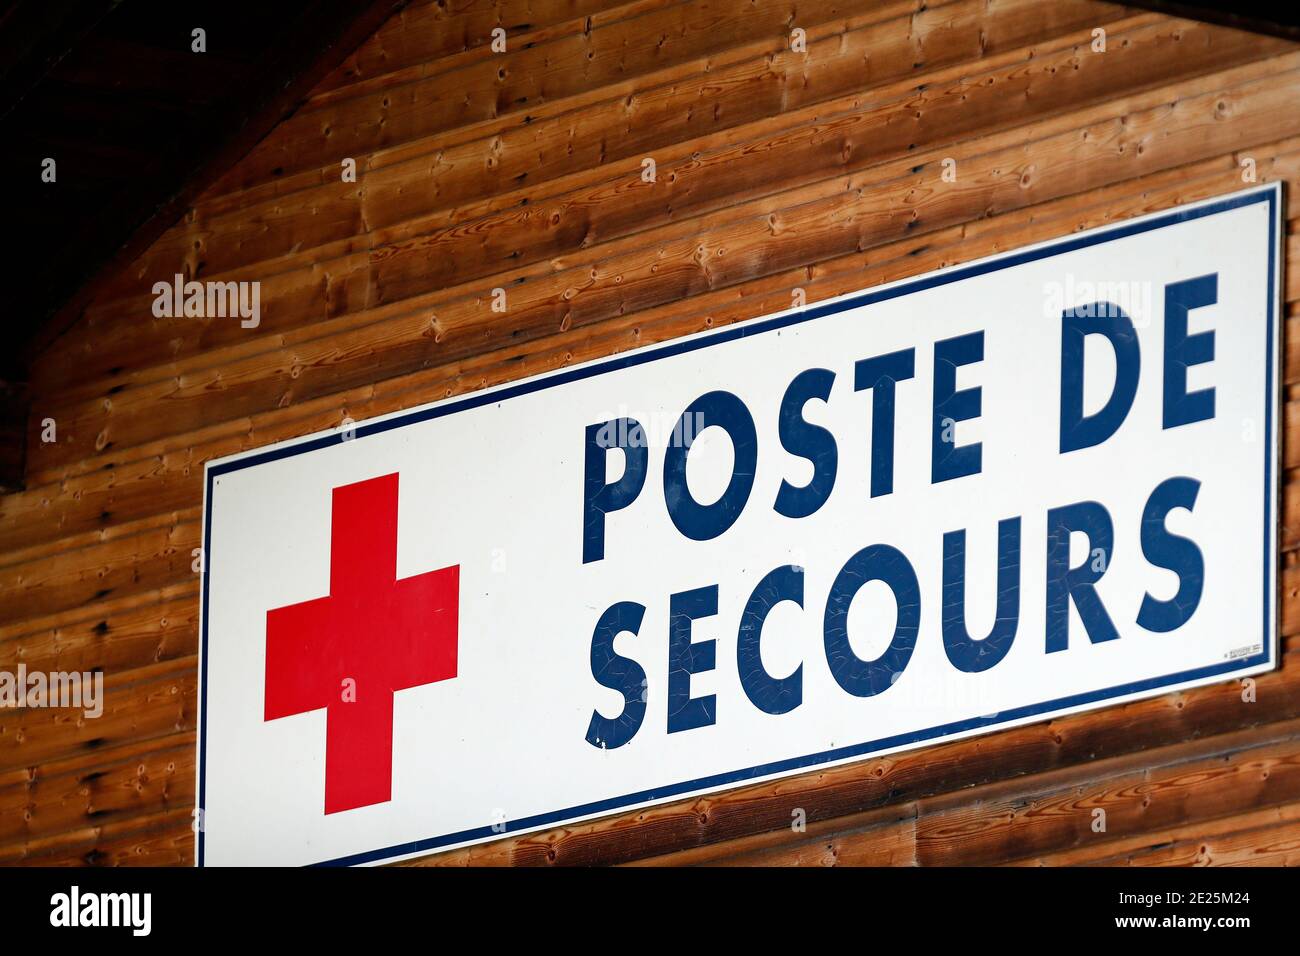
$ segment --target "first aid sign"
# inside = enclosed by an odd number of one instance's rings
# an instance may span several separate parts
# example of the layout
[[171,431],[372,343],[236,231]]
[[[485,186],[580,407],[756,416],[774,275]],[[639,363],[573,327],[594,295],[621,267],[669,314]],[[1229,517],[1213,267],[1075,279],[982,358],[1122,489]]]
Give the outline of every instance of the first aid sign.
[[1276,665],[1275,613],[1280,189],[1271,185],[411,410],[208,464],[205,502],[198,859],[201,864],[369,863],[450,848],[1267,670]]

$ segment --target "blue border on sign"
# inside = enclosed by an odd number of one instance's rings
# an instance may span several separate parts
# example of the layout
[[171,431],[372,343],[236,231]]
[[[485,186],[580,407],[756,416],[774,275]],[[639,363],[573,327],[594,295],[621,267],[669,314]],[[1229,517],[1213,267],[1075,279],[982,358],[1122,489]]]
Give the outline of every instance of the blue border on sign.
[[[1268,282],[1266,321],[1263,632],[1271,635],[1270,619],[1275,618],[1272,472],[1274,412],[1273,377],[1276,282],[1277,216],[1282,184],[1262,189],[1053,242],[1017,253],[905,281],[885,289],[864,292],[818,306],[642,350],[355,427],[352,440],[693,351],[811,321],[815,319],[1084,248],[1259,203],[1269,203]],[[1274,640],[1265,640],[1263,652],[1254,656],[1023,707],[990,716],[969,719],[813,754],[731,771],[519,819],[438,836],[324,861],[316,866],[364,864],[544,826],[640,804],[877,752],[1161,687],[1229,673],[1272,661]],[[345,439],[339,431],[207,468],[203,545],[206,569],[209,563],[214,481],[218,476],[338,444]],[[201,632],[199,809],[205,805],[208,631],[208,574],[204,571]],[[204,830],[198,829],[197,865],[204,866]]]

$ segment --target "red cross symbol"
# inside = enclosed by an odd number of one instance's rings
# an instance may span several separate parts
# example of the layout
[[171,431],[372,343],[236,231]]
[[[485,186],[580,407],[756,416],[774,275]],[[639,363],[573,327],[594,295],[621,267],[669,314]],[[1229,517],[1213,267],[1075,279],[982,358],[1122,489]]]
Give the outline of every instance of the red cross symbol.
[[456,677],[459,565],[396,580],[398,473],[333,488],[329,596],[267,611],[265,721],[324,708],[327,712],[324,813],[329,814],[391,800],[394,692]]

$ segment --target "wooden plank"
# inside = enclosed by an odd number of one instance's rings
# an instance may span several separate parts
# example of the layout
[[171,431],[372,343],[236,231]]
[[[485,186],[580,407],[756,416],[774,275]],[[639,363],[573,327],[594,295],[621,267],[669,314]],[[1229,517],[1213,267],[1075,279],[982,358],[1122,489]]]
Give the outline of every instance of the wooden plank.
[[1092,767],[1096,761],[1133,754],[1139,764],[1153,748],[1300,717],[1300,657],[1293,649],[1280,670],[1255,678],[1256,701],[1246,704],[1238,681],[1193,689],[1150,700],[1002,731],[989,735],[827,769],[792,778],[421,858],[412,865],[579,865],[628,862],[762,833],[789,833],[792,809],[804,808],[809,825],[1015,777],[1026,778],[1064,767]]
[[127,595],[170,585],[194,575],[192,550],[200,546],[201,533],[197,512],[186,516],[190,519],[99,544],[0,569],[0,624],[91,603],[115,595]]
[[[553,185],[535,182],[480,203],[459,202],[456,209],[410,220],[399,228],[379,229],[373,226],[364,243],[352,238],[316,247],[305,254],[311,261],[308,271],[286,271],[304,255],[266,267],[271,274],[247,271],[226,275],[204,263],[203,270],[220,278],[261,279],[264,305],[261,335],[318,323],[348,308],[347,290],[353,273],[369,275],[369,258],[357,251],[419,241],[422,249],[437,234],[477,236],[491,229],[495,222],[509,223],[518,217],[521,203],[535,206],[543,198],[561,200],[561,210],[581,211],[628,200],[618,185],[640,175],[639,159],[625,163],[609,164],[585,174],[563,177]],[[194,256],[204,255],[207,238],[191,223],[175,237],[179,245],[159,252],[162,261],[148,260],[132,273],[136,286],[127,301],[110,304],[104,314],[91,310],[80,336],[67,344],[78,357],[79,381],[94,382],[107,374],[118,387],[139,376],[122,376],[121,371],[184,355],[209,353],[216,344],[248,345],[253,337],[233,324],[196,323],[192,320],[140,320],[150,312],[151,296],[142,295],[157,274],[170,275],[178,270],[191,273],[200,268]],[[784,146],[784,139],[799,125],[815,129],[827,120],[818,110],[848,117],[859,125],[868,122],[860,116],[866,108],[859,94],[784,114],[779,119],[737,127],[735,135],[699,137],[656,155],[665,176],[678,177],[700,165],[700,156],[713,157],[705,170],[713,178],[731,175],[722,160],[739,154],[750,165]],[[906,82],[881,91],[884,102],[870,111],[887,128],[902,128],[913,121],[915,90]],[[964,89],[972,89],[980,96],[987,95],[987,82],[962,82],[962,68],[934,74],[933,93],[952,110],[963,110]],[[342,206],[327,204],[321,216],[321,204],[311,203],[303,213],[309,218],[348,233],[347,222],[364,213],[355,198],[347,198]],[[1016,82],[1026,63],[1047,55],[1053,48],[1029,48],[989,62],[1003,72],[990,73],[990,79],[1002,75],[1002,86]],[[675,197],[678,205],[662,202],[660,211],[638,209],[644,220],[622,213],[621,218],[643,229],[650,224],[682,218],[681,197]],[[63,364],[63,377],[51,369],[35,369],[35,376],[46,386],[67,384],[68,365]],[[748,175],[750,194],[761,193],[781,180]],[[529,275],[512,255],[509,272],[501,281],[508,286]],[[1204,65],[1204,51],[1170,63],[1186,68]],[[256,221],[273,233],[280,214],[277,206],[273,214],[257,216]],[[849,169],[863,167],[874,154],[869,151],[847,159]],[[898,155],[915,156],[918,141],[897,144]],[[395,188],[418,197],[425,192],[419,185],[397,183]],[[1057,97],[1036,97],[1032,109],[1050,109]],[[596,249],[572,261],[574,265],[595,264]],[[828,195],[841,189],[830,181],[819,195]],[[453,168],[454,158],[439,162],[439,169]],[[1063,64],[1054,76],[1074,76]],[[423,161],[417,169],[418,176],[430,178]],[[1163,96],[1146,98],[1147,106],[1165,101]],[[227,248],[238,248],[247,236],[228,243]],[[942,136],[944,130],[928,124],[925,129]],[[482,156],[470,157],[472,166],[482,166]],[[796,181],[808,181],[811,175],[796,172]],[[1143,57],[1129,57],[1125,63],[1142,64]],[[951,84],[961,84],[963,89],[942,93]],[[437,300],[417,303],[422,308],[433,308]],[[468,229],[464,223],[478,219],[475,229]],[[368,193],[378,188],[368,180],[365,188]],[[164,353],[156,351],[162,343],[168,346]],[[637,201],[648,202],[654,197],[644,196]],[[686,195],[698,195],[697,186]],[[747,198],[741,192],[732,201]],[[294,232],[294,242],[303,238]]]
[[[1259,807],[1293,802],[1300,798],[1300,723],[1290,721],[1259,731],[1249,731],[1175,745],[1163,751],[1148,751],[1115,761],[1115,768],[1098,762],[1033,781],[1001,781],[976,794],[946,795],[921,804],[917,828],[917,858],[922,865],[979,865],[1087,845],[1100,839],[1163,828],[1180,821],[1209,820]],[[1097,811],[1104,812],[1105,834],[1096,833]]]
[[308,109],[465,68],[472,64],[501,56],[492,50],[492,30],[505,29],[510,49],[537,46],[567,36],[586,33],[605,24],[630,19],[679,3],[685,0],[635,0],[628,2],[605,0],[508,0],[502,3],[476,2],[464,8],[450,10],[432,1],[409,6],[389,21],[315,88],[303,107]]
[[[906,860],[910,854],[916,865],[978,865],[1109,842],[1168,826],[1172,820],[1205,823],[1253,808],[1291,803],[1300,792],[1300,721],[1289,721],[1258,731],[1237,732],[1121,756],[1024,779],[1001,781],[968,791],[916,801],[900,819],[864,826],[852,819],[813,837],[788,830],[781,835],[785,845],[728,854],[728,843],[708,848],[710,865],[869,865],[876,860]],[[1095,831],[1098,810],[1104,813],[1105,832]],[[656,862],[676,864],[687,861],[676,854]]]
[[1207,838],[1229,836],[1245,831],[1274,830],[1300,822],[1300,803],[1287,803],[1210,821],[1201,820],[1118,839],[1108,839],[1072,850],[1009,861],[1007,865],[1023,867],[1036,866],[1127,865],[1130,859],[1141,858],[1151,851],[1160,851],[1175,844],[1200,843]]
[[915,866],[917,803],[910,802],[891,805],[863,813],[815,823],[802,831],[794,830],[794,821],[785,829],[724,841],[661,856],[632,861],[625,866],[682,866],[697,865],[722,866]]
[[1097,865],[1154,866],[1255,866],[1292,867],[1300,865],[1300,821],[1289,820],[1279,823],[1270,823],[1257,828],[1184,840],[1170,846],[1154,847],[1116,859],[1098,861]]
[[[1227,144],[1262,143],[1267,135],[1300,133],[1300,121],[1279,121],[1279,108],[1300,82],[1292,72],[1179,102],[1177,110],[1159,107],[1037,141],[967,157],[957,148],[967,178],[955,189],[936,189],[937,171],[925,168],[879,185],[738,221],[707,233],[617,257],[579,275],[564,275],[519,286],[505,319],[487,309],[487,295],[443,309],[431,322],[426,313],[405,316],[383,337],[368,329],[350,339],[308,343],[287,353],[267,355],[175,382],[126,390],[108,401],[84,403],[60,413],[64,438],[56,445],[28,445],[38,469],[115,446],[141,444],[167,431],[199,428],[217,414],[233,417],[374,380],[373,350],[382,347],[392,375],[427,365],[440,356],[448,358],[599,321],[799,265],[963,222],[992,210],[1012,209],[1101,185],[1114,178],[1167,168],[1220,152]],[[1178,114],[1203,117],[1210,125],[1196,128]],[[160,402],[169,408],[169,417],[161,421],[154,411]],[[422,248],[416,261],[433,254]]]
[[[354,95],[377,80],[387,83],[406,82],[405,68],[426,64],[460,63],[460,53],[489,51],[492,29],[500,27],[519,42],[538,42],[539,37],[545,37],[547,28],[580,29],[587,21],[612,22],[634,16],[645,8],[644,4],[609,0],[464,0],[450,4],[426,1],[409,5],[392,17],[313,89],[308,105],[345,95]],[[657,0],[649,9],[664,5],[663,0]],[[452,66],[442,66],[439,71],[444,73]]]
[[[1257,38],[1149,16],[1114,23],[1115,62],[1077,52],[1088,34],[1055,37],[1040,46],[1019,47],[1004,56],[979,58],[975,76],[964,85],[973,92],[966,102],[944,87],[960,78],[956,68],[930,73],[931,81],[919,97],[914,80],[916,52],[908,18],[895,21],[897,28],[886,32],[877,24],[815,40],[806,55],[786,50],[768,57],[747,57],[729,68],[715,69],[554,118],[533,121],[489,136],[452,145],[435,140],[430,152],[378,169],[364,167],[355,185],[340,182],[337,170],[320,186],[215,216],[200,208],[194,221],[153,247],[137,269],[149,277],[199,271],[219,276],[261,260],[294,254],[625,158],[655,155],[657,149],[780,115],[788,126],[798,125],[805,109],[907,77],[887,94],[902,116],[924,113],[925,123],[880,122],[872,117],[862,120],[909,141],[913,147],[934,137],[933,127],[948,124],[947,137],[959,137],[968,128],[988,131],[1030,110],[1063,110],[1100,90],[1132,88],[1264,56],[1271,52]],[[962,16],[943,33],[943,48],[931,37],[926,54],[943,62],[963,62],[970,67],[989,31],[1002,29],[1003,23]],[[899,154],[909,142],[869,141],[870,149]],[[930,101],[938,97],[961,122],[937,114]],[[1040,87],[1053,83],[1059,90],[1042,97]],[[963,7],[983,6],[983,0],[962,0]],[[1131,32],[1125,25],[1145,25],[1145,32]],[[1043,39],[1021,27],[1030,42]],[[1044,56],[1058,54],[1052,63],[1041,62]]]
[[[246,337],[246,341],[247,343],[247,339]],[[430,304],[432,304],[431,302]],[[422,304],[422,303],[421,302],[421,304]]]
[[150,513],[137,520],[114,521],[105,518],[103,528],[68,535],[57,539],[49,539],[0,554],[0,569],[19,564],[29,564],[43,558],[134,536],[147,531],[170,527],[196,517],[198,513],[197,507],[168,513],[151,508]]
[[[114,675],[198,654],[198,622],[197,575],[194,581],[157,592],[143,592],[129,597],[159,596],[163,599],[145,600],[133,606],[121,607],[122,601],[100,601],[87,608],[89,616],[82,614],[79,619],[41,627],[10,637],[0,630],[0,668],[10,669],[24,663],[29,671],[102,672]],[[24,618],[24,626],[44,622]],[[169,596],[180,591],[178,598]]]
[[[288,118],[243,161],[241,185],[334,162],[461,126],[509,115],[522,117],[543,104],[564,100],[619,80],[646,75],[766,37],[771,52],[787,44],[790,30],[797,21],[817,24],[867,5],[841,0],[810,0],[795,7],[787,0],[752,0],[742,8],[722,0],[667,6],[635,18],[608,23],[594,29],[473,63],[459,70],[334,103]],[[1070,0],[1063,4],[1077,18],[1083,16],[1083,4]],[[942,24],[942,11],[933,17]]]
[[0,723],[0,772],[33,766],[77,752],[85,755],[124,745],[193,729],[196,706],[197,662],[190,657],[118,674],[106,674],[104,712],[98,719],[87,719],[81,710],[59,708],[21,709]]
[[[93,543],[84,543],[78,538],[67,538],[36,549],[42,556],[23,561],[24,552],[12,552],[0,568],[0,583],[9,587],[0,597],[0,623],[12,623],[38,613],[50,613],[59,608],[92,605],[114,597],[182,583],[193,575],[191,552],[199,543],[199,512],[197,507],[161,516],[162,520],[146,519],[138,525],[120,524],[114,528],[122,533],[103,541],[92,534]],[[1283,500],[1283,529],[1300,524],[1300,514],[1295,509],[1300,502],[1288,484]],[[1288,414],[1300,407],[1300,401],[1287,404]],[[193,494],[196,500],[202,489],[195,483]],[[5,652],[0,630],[0,660]],[[1296,447],[1288,440],[1286,448]]]
[[[633,344],[643,344],[728,320],[726,315],[714,310],[718,302],[748,308],[748,317],[787,306],[790,287],[806,287],[811,301],[893,278],[900,278],[936,265],[947,265],[1007,247],[1015,242],[1037,240],[1223,191],[1238,182],[1235,157],[1225,157],[1117,184],[1097,196],[1086,194],[1049,202],[1028,210],[954,227],[923,238],[912,237],[879,250],[845,256],[752,281],[732,290],[700,295],[690,302],[689,321],[680,321],[677,328],[654,334],[662,316],[676,317],[684,309],[671,306],[605,322],[605,330],[618,326],[634,331]],[[1298,168],[1285,142],[1253,150],[1262,174],[1272,178],[1293,179]],[[132,463],[132,456],[109,452],[98,461],[77,463],[51,476],[53,480],[69,482],[76,476],[101,476]],[[423,397],[443,392],[422,372],[410,378],[391,380],[338,396],[333,407],[367,396],[421,381]],[[515,369],[511,377],[554,366],[527,360],[537,349],[527,345],[475,360],[480,364],[500,360],[501,367]],[[591,332],[558,335],[557,348],[572,351],[574,361],[600,353],[585,347]],[[176,451],[198,457],[186,443],[204,436],[188,435],[140,449],[143,456]],[[1064,209],[1089,208],[1088,217],[1063,221],[1055,230],[1046,221]],[[251,431],[259,427],[256,418],[232,423],[232,428]],[[781,301],[754,295],[756,289],[780,290]],[[263,436],[263,442],[301,434],[301,430]],[[888,255],[896,263],[891,272],[881,272],[880,261]],[[823,279],[836,272],[845,273],[831,290]],[[1044,222],[1043,229],[1018,225],[1024,218]],[[300,414],[322,405],[319,401],[298,406]],[[315,427],[338,424],[337,416]],[[46,508],[48,495],[35,499]],[[66,490],[80,495],[81,485]],[[947,255],[931,255],[948,246]],[[502,379],[485,378],[481,385]],[[737,300],[748,296],[749,306]],[[1148,203],[1145,193],[1155,190]],[[1177,186],[1188,179],[1184,191]],[[390,404],[385,411],[403,406]]]
[[101,620],[111,629],[114,618],[167,602],[191,598],[197,599],[199,579],[195,577],[181,584],[153,591],[113,598],[87,607],[60,610],[50,615],[28,618],[0,627],[0,642],[14,645],[18,650],[11,650],[8,656],[16,660],[21,659],[25,640],[41,641],[45,632],[55,632],[57,641],[60,632],[74,629],[81,624],[98,627]]
[[18,854],[35,839],[172,809],[190,810],[195,804],[196,748],[192,742],[144,754],[126,754],[114,761],[92,769],[76,768],[57,775],[41,774],[18,786],[0,787],[0,861]]
[[56,778],[78,773],[91,773],[107,769],[120,763],[145,760],[169,750],[197,745],[197,734],[192,730],[176,732],[162,737],[143,739],[104,749],[98,749],[88,755],[75,749],[30,767],[16,767],[0,772],[0,789],[26,789],[35,781],[45,778]]
[[[844,3],[833,23],[842,32],[873,24],[883,33],[886,21],[902,15],[909,19],[907,30],[913,38],[912,70],[932,70],[949,61],[950,31],[963,30],[969,21],[980,20],[985,26],[978,52],[987,57],[1027,42],[1032,35],[1059,35],[1113,21],[1138,13],[1131,8],[1075,0],[1049,5],[1030,0],[999,0],[973,5],[965,0],[944,0],[938,3]],[[519,125],[567,112],[590,110],[600,97],[638,97],[647,86],[678,83],[688,62],[691,72],[711,72],[738,59],[768,59],[789,53],[789,32],[780,30],[765,36],[759,46],[732,45],[694,61],[683,61],[675,67],[655,70],[628,83],[628,72],[621,72],[604,85],[574,92],[561,100],[533,101],[523,117],[518,111],[498,113],[486,119],[411,137],[408,143],[421,143],[415,148],[425,153],[435,139],[445,144],[463,142],[466,136],[494,136]],[[828,19],[805,5],[792,11],[787,26],[805,28],[810,42],[821,38]],[[411,155],[404,142],[374,150],[385,157],[370,167]],[[871,85],[872,63],[861,63],[864,87]],[[445,74],[440,78],[447,85],[461,77]],[[439,90],[431,83],[428,95],[436,97]]]
[[18,863],[45,866],[193,866],[193,849],[192,812],[190,808],[178,808],[150,816],[126,818],[34,840],[25,845],[3,848],[0,864],[11,865]]
[[[810,302],[984,255],[1020,243],[1029,243],[1222,191],[1236,164],[1224,157],[1194,171],[1182,168],[1109,189],[1101,196],[1083,195],[994,218],[976,226],[956,227],[930,237],[910,239],[886,247],[883,258],[864,252],[741,286],[738,295],[725,291],[697,297],[691,304],[699,313],[680,316],[681,308],[670,306],[603,325],[598,336],[581,330],[561,334],[555,344],[519,346],[469,363],[443,366],[395,379],[382,391],[373,387],[273,413],[271,430],[236,421],[240,433],[176,450],[145,448],[152,457],[136,462],[113,459],[111,467],[73,476],[58,485],[39,487],[25,494],[0,497],[0,537],[10,548],[33,540],[61,549],[61,537],[50,534],[51,524],[65,531],[136,519],[156,508],[178,509],[201,498],[201,465],[208,459],[337,424],[345,413],[357,419],[393,411],[435,395],[453,394],[621,350],[629,345],[660,341],[712,324],[719,325],[784,308],[791,286],[805,287]],[[1295,153],[1259,152],[1260,171],[1291,178],[1300,172],[1300,162]],[[1291,548],[1300,499],[1288,484],[1284,500],[1284,545]],[[1286,362],[1287,376],[1300,375],[1300,348],[1290,347]]]
[[209,457],[239,450],[239,444],[231,439],[202,447],[206,457],[195,462],[190,451],[170,452],[75,476],[55,484],[38,485],[23,493],[11,493],[0,498],[0,565],[10,563],[19,555],[38,555],[43,545],[52,550],[59,541],[74,538],[83,541],[104,540],[121,535],[120,526],[165,513],[181,511],[201,500],[202,463]]
[[[667,89],[700,73],[720,70],[766,55],[771,41],[734,47],[654,73],[649,77],[630,77],[551,104],[541,104],[528,112],[526,118],[510,114],[497,119],[449,130],[358,156],[359,170],[370,172],[472,141],[486,141],[532,123],[550,121],[566,114],[593,110],[610,101],[619,102],[644,93],[648,84]],[[306,169],[299,173],[287,174],[234,191],[207,195],[197,213],[207,216],[217,216],[277,197],[289,196],[299,191],[333,183],[338,179],[339,164],[331,163],[315,169]],[[885,0],[844,18],[809,28],[810,38],[841,32],[915,12],[920,0]],[[936,6],[958,1],[944,0]]]

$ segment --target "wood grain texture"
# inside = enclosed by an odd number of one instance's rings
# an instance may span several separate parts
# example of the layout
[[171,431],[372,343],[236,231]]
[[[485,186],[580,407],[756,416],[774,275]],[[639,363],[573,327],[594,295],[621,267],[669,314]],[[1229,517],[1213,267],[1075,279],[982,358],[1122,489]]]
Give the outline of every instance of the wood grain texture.
[[[296,309],[320,305],[321,278],[326,292],[357,284],[349,273],[371,262],[386,262],[401,250],[388,248],[424,236],[417,249],[449,231],[470,241],[496,231],[497,220],[518,225],[539,221],[539,215],[520,216],[520,206],[536,206],[542,199],[561,201],[565,210],[617,210],[630,199],[621,185],[640,176],[640,151],[630,151],[630,161],[615,163],[604,145],[598,155],[583,152],[592,137],[568,128],[560,130],[555,148],[563,166],[547,167],[543,149],[524,148],[521,162],[532,178],[529,183],[498,182],[497,172],[513,160],[502,135],[466,144],[467,160],[461,163],[442,143],[435,156],[424,156],[398,170],[402,178],[372,170],[357,187],[333,184],[208,221],[196,214],[171,246],[159,243],[133,274],[139,277],[122,289],[125,301],[111,301],[103,312],[92,308],[86,317],[84,336],[69,343],[81,357],[82,379],[103,369],[120,385],[128,354],[141,366],[164,328],[167,342],[178,342],[169,355],[174,358],[196,348],[194,323],[154,323],[157,329],[112,321],[124,309],[141,316],[150,284],[143,277],[179,273],[221,277],[253,238],[264,248],[285,248],[290,242],[298,252],[265,260],[268,323],[296,323]],[[666,138],[646,144],[666,147],[653,153],[658,164],[699,162],[707,154],[718,154],[708,168],[735,152],[744,135],[763,136],[802,125],[816,125],[819,115],[863,110],[861,92],[827,102],[820,82],[808,84],[812,67],[800,64],[798,99],[770,119],[737,127],[734,135],[674,136],[670,115],[700,116],[699,99],[724,95],[736,82],[727,80],[725,68],[712,68],[692,85],[684,77],[665,89],[666,112],[651,111],[625,98],[611,100],[609,117],[589,109],[577,114],[583,121],[616,126],[618,149],[644,135]],[[872,46],[889,46],[888,67],[873,67],[873,72],[912,72],[909,34],[866,29]],[[890,85],[891,114],[914,115],[906,100],[915,94],[914,79]],[[977,58],[981,26],[963,22],[958,44],[967,63]],[[1049,51],[1029,46],[987,63],[1014,70]],[[248,336],[217,325],[203,329],[202,347],[206,351],[219,342],[247,340]],[[743,149],[750,165],[771,159],[775,146],[761,139]],[[1047,42],[1056,53],[1069,52],[1087,35],[1075,34]],[[860,90],[860,56],[836,82]],[[328,241],[360,219],[366,222],[365,236]],[[538,120],[522,127],[529,136],[544,135],[547,124]],[[960,81],[962,71],[932,73],[935,82]],[[113,325],[113,347],[93,334]],[[348,307],[335,291],[328,316]],[[633,198],[643,203],[657,198],[653,191],[638,190]],[[782,182],[759,177],[757,187],[781,188]],[[455,205],[439,199],[445,181]],[[527,277],[514,260],[512,281]],[[754,92],[741,90],[742,100],[752,108]],[[311,277],[296,268],[303,262],[311,264]],[[637,223],[637,218],[622,211],[621,221]],[[858,125],[872,121],[866,113],[856,120]],[[960,90],[947,99],[959,103]],[[808,180],[818,167],[801,175]],[[1140,55],[1126,62],[1142,64]],[[748,59],[738,65],[753,69]]]
[[[1300,53],[1205,79],[1205,91],[1180,102],[1178,111],[1159,104],[1036,138],[1033,127],[1010,131],[994,150],[979,141],[950,149],[967,179],[942,189],[939,163],[887,162],[855,175],[732,206],[690,224],[672,223],[658,242],[645,233],[614,241],[604,257],[525,282],[507,282],[509,310],[504,319],[489,308],[492,285],[480,286],[462,298],[412,311],[409,298],[424,283],[443,284],[440,265],[430,279],[430,263],[461,262],[470,256],[456,236],[437,235],[378,259],[364,283],[369,323],[347,315],[327,327],[347,329],[322,338],[323,322],[301,326],[285,347],[66,406],[42,406],[45,413],[64,423],[58,443],[42,443],[35,434],[29,446],[30,467],[37,472],[114,447],[144,444],[170,429],[197,430],[218,414],[232,417],[294,401],[311,399],[372,381],[376,348],[396,373],[426,367],[441,357],[452,359],[659,306],[801,265],[956,225],[999,209],[1015,209],[1105,183],[1123,171],[1135,176],[1223,152],[1237,144],[1262,145],[1272,139],[1300,134],[1300,123],[1268,70],[1287,64],[1300,68]],[[673,195],[657,196],[656,184],[627,183],[627,204],[652,218],[655,204],[671,210]],[[554,210],[536,225],[545,243],[568,242],[584,247],[586,234],[563,230],[563,213]],[[720,161],[711,174],[725,178],[731,168]],[[534,229],[532,213],[508,217],[502,229],[526,216]],[[1163,88],[1148,95],[1157,103],[1172,92]],[[165,419],[155,413],[161,403],[169,410]],[[818,149],[816,137],[808,138],[807,149]],[[1292,85],[1299,73],[1281,74]],[[379,322],[374,315],[396,314]]]
[[[29,390],[26,490],[0,496],[0,667],[103,671],[107,690],[103,717],[58,710],[0,712],[0,864],[192,864],[199,607],[192,553],[200,538],[203,464],[217,457],[788,308],[795,287],[811,302],[1242,188],[1242,160],[1252,160],[1259,180],[1288,183],[1280,603],[1283,666],[1256,679],[1252,703],[1237,680],[427,857],[412,865],[702,864],[706,865],[1295,863],[1300,855],[1300,289],[1300,46],[1090,0],[890,0],[757,0],[749,5],[671,0],[452,0],[411,4],[319,85],[303,108],[224,175],[178,223],[98,291],[79,322],[38,360]],[[174,275],[262,282],[261,326],[152,316],[150,287]],[[339,181],[341,157],[357,159],[358,182]],[[495,287],[508,290],[504,316],[486,308]],[[41,443],[39,421],[56,418],[58,442]],[[808,53],[790,51],[789,31],[806,29]],[[645,155],[656,158],[657,182],[639,180]],[[509,35],[506,54],[489,49],[495,26]],[[943,159],[957,160],[957,182],[940,180]],[[1092,52],[1093,29],[1107,30],[1107,52]],[[1092,832],[1094,809],[1107,811],[1107,832]]]
[[847,864],[984,865],[1003,863],[1034,855],[1043,861],[1049,853],[1089,852],[1097,857],[1118,855],[1104,844],[1132,842],[1133,836],[1193,818],[1204,827],[1217,820],[1266,807],[1295,803],[1300,786],[1300,722],[1288,721],[1260,730],[1231,733],[1065,768],[1025,780],[1000,781],[959,793],[930,797],[855,818],[833,820],[819,826],[818,833],[799,833],[789,828],[728,855],[726,843],[690,857],[645,861],[651,863],[705,862],[722,865],[843,865]]

